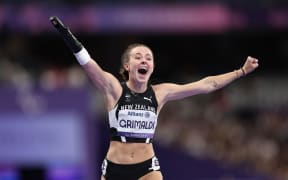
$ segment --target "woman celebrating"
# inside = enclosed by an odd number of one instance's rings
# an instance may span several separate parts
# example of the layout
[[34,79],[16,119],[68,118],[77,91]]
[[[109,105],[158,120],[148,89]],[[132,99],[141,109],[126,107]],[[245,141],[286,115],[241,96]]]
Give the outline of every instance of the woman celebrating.
[[102,167],[102,180],[114,180],[118,179],[133,180],[159,180],[163,179],[157,157],[155,155],[152,143],[151,144],[156,127],[158,114],[165,103],[169,101],[182,99],[194,95],[212,92],[253,71],[258,67],[258,60],[249,56],[241,68],[228,73],[207,77],[195,82],[184,84],[163,83],[155,85],[149,84],[149,79],[154,69],[154,60],[152,50],[147,46],[143,44],[133,44],[129,46],[122,55],[120,72],[124,80],[122,83],[111,74],[105,71],[92,59],[87,51],[83,46],[63,24],[57,17],[51,17],[50,20],[56,29],[57,29],[67,45],[71,50],[94,84],[101,92],[104,97],[106,108],[109,116],[110,134],[110,145],[106,157],[103,162]]

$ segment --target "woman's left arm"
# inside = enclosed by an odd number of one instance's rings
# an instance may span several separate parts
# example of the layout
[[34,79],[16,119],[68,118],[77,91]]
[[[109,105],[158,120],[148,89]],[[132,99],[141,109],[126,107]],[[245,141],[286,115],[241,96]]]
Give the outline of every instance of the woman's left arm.
[[245,63],[244,64],[240,69],[234,70],[234,71],[218,75],[213,76],[209,76],[199,81],[200,82],[202,83],[202,93],[209,93],[216,90],[221,88],[229,84],[233,81],[241,77],[245,76],[253,71],[259,66],[258,61],[258,59],[248,56]]
[[258,63],[258,59],[248,56],[244,64],[240,69],[230,72],[218,75],[206,77],[198,81],[186,84],[180,85],[181,84],[166,83],[160,84],[155,86],[156,93],[159,99],[160,103],[160,104],[165,103],[168,101],[182,99],[193,95],[209,93],[221,88],[229,84],[233,81],[250,73],[256,69],[259,65]]

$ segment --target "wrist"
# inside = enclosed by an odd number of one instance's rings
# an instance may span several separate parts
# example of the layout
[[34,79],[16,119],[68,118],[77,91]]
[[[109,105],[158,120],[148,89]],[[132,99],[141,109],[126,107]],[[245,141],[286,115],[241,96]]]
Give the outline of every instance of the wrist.
[[239,69],[234,70],[234,71],[236,75],[236,79],[237,79],[246,75],[245,71],[243,71],[245,70],[241,68]]
[[84,65],[88,63],[91,59],[91,58],[87,50],[83,47],[79,52],[75,53],[74,54],[74,55],[79,63],[80,65]]
[[242,76],[246,76],[246,73],[243,67],[240,68],[240,69],[242,73]]

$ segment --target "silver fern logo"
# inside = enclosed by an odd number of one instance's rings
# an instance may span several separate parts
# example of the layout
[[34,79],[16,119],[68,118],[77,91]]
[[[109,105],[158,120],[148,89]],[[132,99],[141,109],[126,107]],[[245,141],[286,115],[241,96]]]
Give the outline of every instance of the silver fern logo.
[[127,93],[125,95],[126,100],[125,98],[125,102],[130,102],[131,95]]

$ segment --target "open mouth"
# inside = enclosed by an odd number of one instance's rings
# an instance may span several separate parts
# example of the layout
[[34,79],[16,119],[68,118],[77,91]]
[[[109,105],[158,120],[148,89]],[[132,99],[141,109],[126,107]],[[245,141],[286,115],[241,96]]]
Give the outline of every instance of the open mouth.
[[138,68],[138,73],[145,75],[148,71],[146,71],[148,70],[144,68],[140,68],[139,70]]

